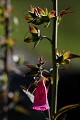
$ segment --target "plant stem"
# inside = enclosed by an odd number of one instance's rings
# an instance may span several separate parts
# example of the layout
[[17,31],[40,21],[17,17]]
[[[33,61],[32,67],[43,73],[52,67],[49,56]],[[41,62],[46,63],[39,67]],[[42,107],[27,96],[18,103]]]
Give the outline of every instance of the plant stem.
[[53,3],[53,8],[56,12],[55,17],[53,20],[53,29],[52,42],[52,56],[53,70],[53,78],[52,91],[52,99],[50,100],[52,100],[51,104],[52,102],[51,107],[51,116],[53,116],[57,111],[57,93],[58,83],[57,85],[58,81],[57,82],[58,78],[58,65],[56,63],[56,56],[57,42],[57,38],[58,34],[57,36],[58,32],[58,26],[57,22],[58,10],[58,0],[54,0]]
[[[9,74],[8,66],[9,52],[8,54],[9,50],[7,47],[4,52],[5,59],[4,60],[4,71],[3,75],[6,74],[7,78],[6,82],[3,84],[3,120],[8,120],[8,88]],[[10,34],[9,29],[9,16],[5,16],[4,26],[5,34],[4,32],[5,36],[4,34],[6,40],[7,39],[8,39],[10,35],[8,34]],[[10,4],[10,0],[5,0],[5,6],[6,12]]]

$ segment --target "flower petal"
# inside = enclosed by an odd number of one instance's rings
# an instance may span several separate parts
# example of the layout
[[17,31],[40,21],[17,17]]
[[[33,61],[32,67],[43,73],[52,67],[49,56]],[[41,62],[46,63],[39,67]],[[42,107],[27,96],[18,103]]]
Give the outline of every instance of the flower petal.
[[30,10],[33,14],[35,10],[35,6],[34,8],[31,4],[30,6]]
[[37,27],[31,26],[29,26],[29,29],[31,33],[38,33],[38,31]]
[[48,15],[48,10],[49,9],[45,8],[45,15]]
[[54,17],[55,17],[55,11],[53,10],[51,10],[48,15],[50,19]]
[[68,9],[63,10],[58,14],[61,16],[65,15],[63,14],[73,13],[73,11],[69,11],[70,8],[66,8]]
[[70,51],[69,51],[63,54],[63,56],[64,60],[69,58],[70,54]]
[[37,9],[39,14],[41,15],[45,15],[45,12],[42,8],[38,7]]
[[25,18],[28,22],[34,21],[33,20],[34,18],[30,15],[26,15]]

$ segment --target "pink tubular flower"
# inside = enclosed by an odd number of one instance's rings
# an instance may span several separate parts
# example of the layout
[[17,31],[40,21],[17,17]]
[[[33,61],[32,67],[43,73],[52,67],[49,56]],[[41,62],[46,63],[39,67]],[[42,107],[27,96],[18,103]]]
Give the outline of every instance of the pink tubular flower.
[[48,110],[50,108],[48,103],[47,94],[47,90],[44,82],[45,78],[46,77],[41,77],[42,80],[39,82],[36,88],[36,90],[34,94],[34,102],[32,106],[32,109],[44,111],[44,110]]

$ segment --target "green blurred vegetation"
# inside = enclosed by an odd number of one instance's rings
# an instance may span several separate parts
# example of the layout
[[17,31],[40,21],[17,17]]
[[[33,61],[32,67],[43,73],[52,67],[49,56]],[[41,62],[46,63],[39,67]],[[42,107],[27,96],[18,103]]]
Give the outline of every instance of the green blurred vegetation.
[[[30,60],[28,61],[35,60],[35,61],[39,58],[37,57],[43,56],[43,59],[44,57],[46,63],[51,65],[51,57],[52,55],[51,50],[51,46],[49,42],[50,41],[45,40],[41,41],[37,47],[33,50],[33,42],[32,44],[28,44],[24,43],[24,38],[25,34],[29,31],[29,25],[25,19],[25,15],[29,12],[27,11],[30,10],[30,5],[34,6],[38,6],[43,8],[47,7],[50,11],[52,8],[52,1],[50,0],[11,0],[12,5],[14,6],[14,10],[13,15],[17,16],[19,20],[19,25],[15,26],[12,24],[14,31],[11,35],[12,35],[12,37],[16,38],[16,43],[15,47],[20,51],[25,54],[26,60]],[[58,35],[58,48],[60,52],[64,49],[66,51],[71,51],[71,53],[78,54],[80,55],[80,40],[79,42],[80,36],[80,31],[79,33],[80,25],[80,1],[78,0],[76,2],[73,0],[59,0],[59,12],[63,9],[70,7],[72,11],[75,11],[71,14],[68,14],[64,16],[62,21],[61,22],[59,26]],[[52,37],[52,20],[50,25],[47,29],[43,27],[45,26],[43,25],[41,25],[41,33],[50,37],[51,39]],[[80,60],[78,59],[73,59],[72,62],[74,64],[79,63]],[[2,28],[2,24],[0,27],[0,36],[2,36],[3,32]],[[26,56],[29,54],[30,54],[30,56]],[[32,55],[32,60],[31,58]]]

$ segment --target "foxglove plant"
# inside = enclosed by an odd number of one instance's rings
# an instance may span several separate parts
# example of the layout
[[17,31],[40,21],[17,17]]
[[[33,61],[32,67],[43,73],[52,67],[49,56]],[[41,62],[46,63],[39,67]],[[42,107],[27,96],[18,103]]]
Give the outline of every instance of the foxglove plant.
[[[58,81],[59,77],[58,70],[60,65],[69,64],[71,59],[76,58],[80,58],[80,55],[77,55],[73,54],[69,51],[65,52],[64,50],[61,52],[59,52],[57,46],[58,28],[62,19],[64,15],[75,12],[73,11],[71,11],[70,8],[65,9],[58,13],[58,0],[52,0],[53,4],[53,10],[49,11],[48,8],[43,9],[39,7],[36,7],[31,5],[30,7],[30,11],[28,11],[28,13],[25,17],[25,18],[29,24],[33,24],[31,25],[29,25],[29,31],[31,35],[29,37],[25,36],[24,41],[26,43],[34,43],[34,48],[37,47],[38,43],[43,40],[44,40],[44,38],[50,42],[52,50],[52,59],[53,67],[52,65],[53,71],[52,73],[51,73],[43,68],[44,62],[41,56],[39,60],[37,65],[27,65],[27,67],[31,70],[25,75],[29,77],[35,76],[37,79],[37,75],[42,75],[39,73],[43,73],[43,75],[45,71],[49,76],[50,77],[54,79],[51,79],[52,89],[52,95],[51,102],[52,100],[51,107],[51,119],[56,120],[59,116],[64,114],[65,113],[69,110],[76,107],[80,106],[80,104],[74,104],[66,106],[65,106],[57,111],[57,97]],[[0,74],[0,81],[1,79],[3,83],[2,87],[3,95],[3,104],[4,104],[2,109],[4,114],[3,119],[3,120],[7,120],[8,119],[7,112],[8,114],[8,109],[12,109],[13,108],[18,111],[22,113],[27,115],[27,110],[20,106],[18,106],[14,107],[15,106],[16,102],[18,101],[20,96],[19,95],[17,92],[13,95],[12,93],[8,93],[9,72],[10,62],[8,65],[9,51],[12,52],[15,41],[10,35],[10,19],[10,15],[13,10],[13,8],[10,3],[10,0],[1,0],[0,3],[0,24],[3,24],[5,27],[5,31],[3,39],[1,38],[0,37],[0,42],[1,50],[3,50],[4,54],[4,56],[0,56],[0,60],[3,61],[3,65],[2,76]],[[39,30],[39,26],[43,24],[45,29],[50,25],[51,19],[53,23],[53,30],[52,39],[51,39],[47,36],[42,34],[40,28]],[[8,97],[12,97],[10,96],[12,95],[13,102],[11,102],[8,106]],[[17,24],[16,19],[15,17],[14,21],[16,25]],[[35,85],[37,85],[37,82],[39,81],[35,81]],[[11,53],[11,57],[13,56]]]
[[46,24],[45,27],[48,27],[51,21],[52,18],[53,22],[53,30],[52,39],[51,39],[47,36],[43,35],[42,37],[40,30],[40,29],[35,26],[33,26],[29,25],[29,30],[31,34],[31,36],[29,37],[25,37],[24,42],[29,43],[34,42],[34,49],[38,44],[39,42],[45,38],[50,41],[52,49],[52,57],[53,69],[53,73],[52,75],[53,79],[51,83],[52,83],[52,97],[51,101],[52,99],[51,110],[51,115],[52,119],[56,120],[58,117],[59,116],[69,110],[76,107],[80,106],[80,104],[75,104],[67,106],[66,106],[62,108],[58,111],[57,110],[57,92],[58,86],[57,82],[59,77],[58,76],[58,70],[60,65],[68,64],[70,63],[70,59],[75,58],[80,58],[80,55],[76,55],[71,53],[70,51],[64,52],[64,50],[61,52],[58,51],[57,44],[58,31],[58,27],[64,15],[71,13],[73,13],[73,11],[68,10],[71,8],[64,9],[66,10],[61,10],[60,14],[59,12],[58,14],[58,0],[54,0],[53,2],[52,0],[53,6],[53,11],[52,9],[49,13],[48,11],[48,8],[46,8],[43,10],[42,8],[33,6],[31,4],[30,9],[31,10],[27,12],[29,13],[25,16],[25,20],[26,19],[28,23],[31,23],[38,26],[42,24]]

